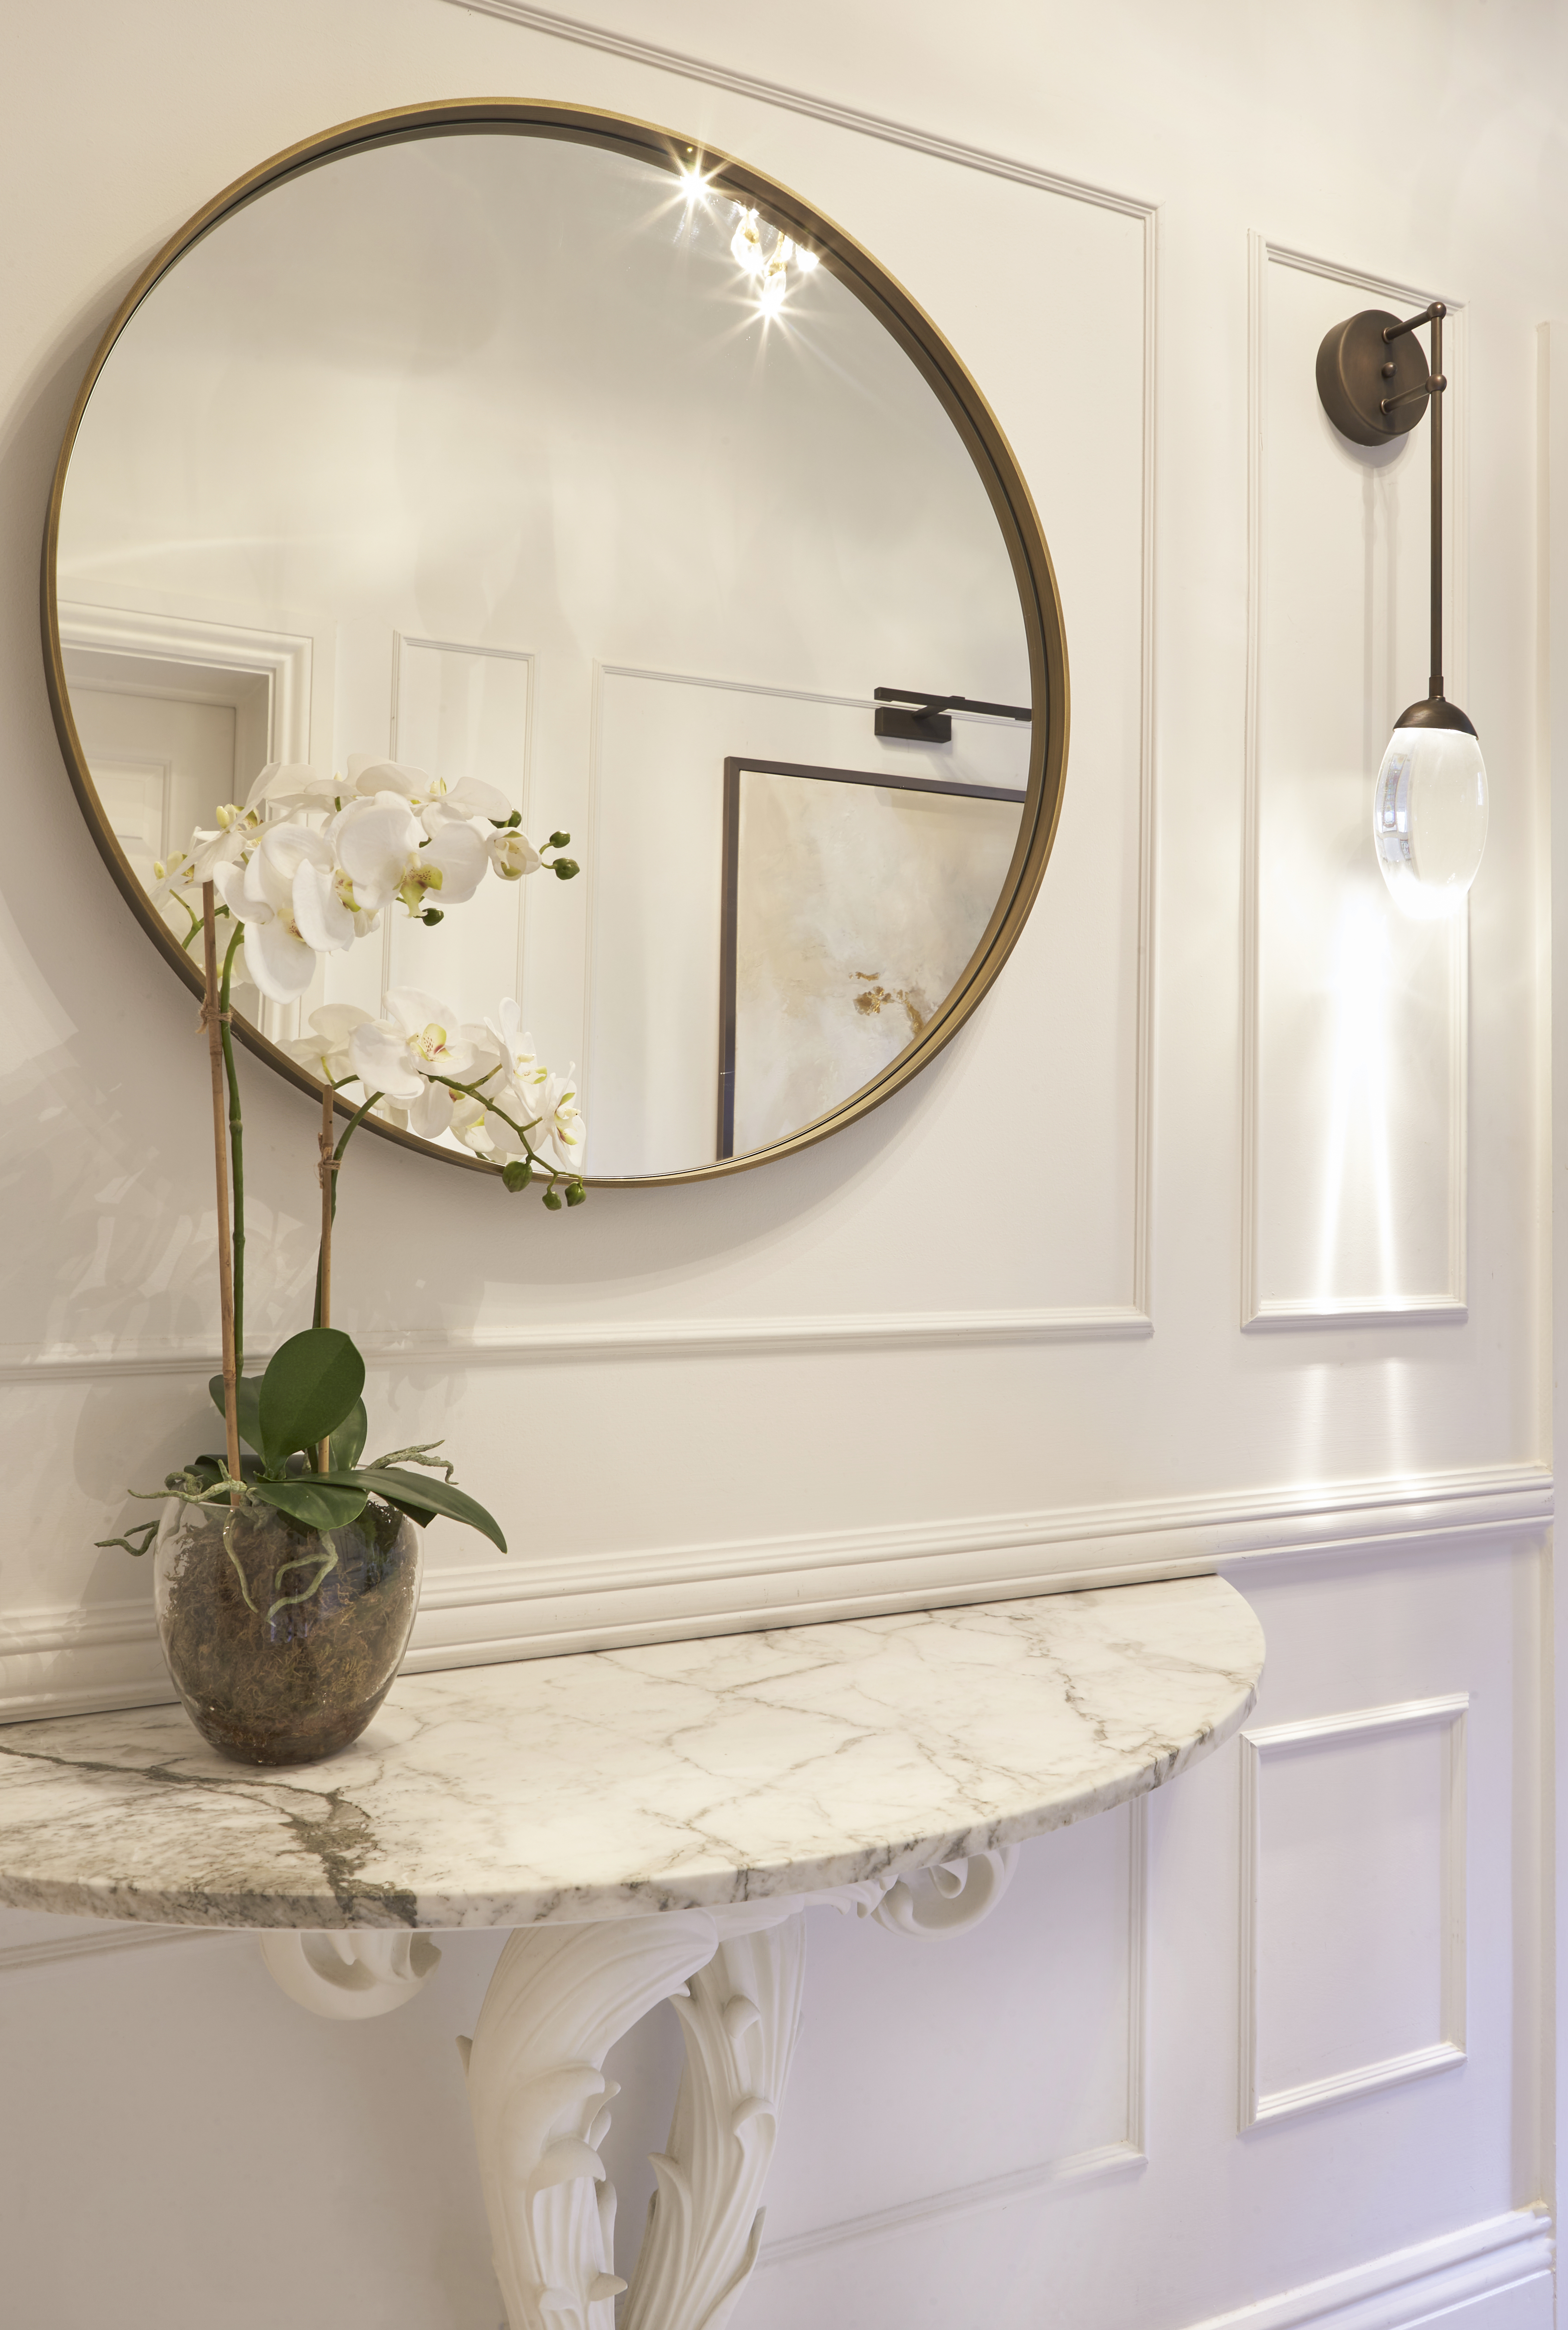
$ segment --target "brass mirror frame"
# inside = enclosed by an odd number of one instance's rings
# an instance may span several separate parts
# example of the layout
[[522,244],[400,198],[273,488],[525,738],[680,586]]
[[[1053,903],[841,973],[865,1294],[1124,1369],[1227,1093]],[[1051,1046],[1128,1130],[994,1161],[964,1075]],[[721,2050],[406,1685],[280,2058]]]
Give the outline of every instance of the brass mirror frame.
[[[150,260],[116,311],[90,364],[71,411],[53,478],[43,546],[42,614],[47,683],[56,729],[76,798],[113,879],[148,935],[194,993],[202,977],[154,908],[109,826],[73,721],[64,672],[55,573],[62,502],[74,444],[92,391],[128,320],[179,259],[226,219],[282,182],[351,152],[383,145],[487,130],[604,147],[675,174],[697,166],[713,192],[756,207],[767,222],[807,245],[893,337],[938,397],[979,473],[1009,552],[1027,637],[1033,713],[1028,783],[1020,831],[1002,895],[963,974],[916,1042],[867,1085],[784,1140],[740,1157],[656,1175],[587,1177],[590,1187],[635,1189],[689,1182],[737,1173],[808,1148],[852,1122],[908,1084],[946,1045],[995,980],[1015,942],[1039,888],[1061,819],[1069,726],[1068,668],[1059,594],[1047,545],[1024,476],[987,402],[949,344],[907,292],[848,235],[789,189],[709,146],[638,119],[553,102],[488,99],[394,109],[346,122],[283,150],[236,180],[195,213]],[[298,1088],[319,1100],[323,1085],[271,1041],[236,1016],[235,1029],[249,1050]],[[443,1149],[371,1115],[364,1122],[380,1136],[442,1163],[496,1176],[500,1168],[465,1152]]]

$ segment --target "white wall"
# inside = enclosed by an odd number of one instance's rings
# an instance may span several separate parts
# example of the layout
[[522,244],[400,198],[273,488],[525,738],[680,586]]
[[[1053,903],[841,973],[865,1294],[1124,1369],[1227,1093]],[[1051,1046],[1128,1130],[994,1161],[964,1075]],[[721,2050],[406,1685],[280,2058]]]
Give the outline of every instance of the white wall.
[[[10,1712],[139,1700],[161,1688],[142,1577],[92,1547],[137,1480],[184,1453],[214,1333],[198,1056],[187,1001],[119,908],[64,785],[38,666],[34,554],[59,432],[102,322],[147,254],[217,187],[267,153],[350,114],[462,90],[570,98],[675,124],[799,187],[898,274],[962,351],[1016,448],[1063,570],[1076,724],[1060,855],[1011,966],[978,1018],[910,1093],[806,1158],[712,1189],[600,1195],[567,1221],[377,1146],[357,1158],[339,1265],[396,1428],[442,1431],[519,1546],[505,1570],[436,1541],[417,1657],[424,1663],[1225,1561],[1264,1618],[1271,1661],[1255,1729],[1464,1699],[1466,2058],[1393,2085],[1369,2082],[1443,2041],[1440,1886],[1459,1839],[1440,1764],[1453,1725],[1339,1729],[1303,1756],[1262,1743],[1255,1848],[1244,1867],[1240,1747],[1150,1804],[1145,1867],[1119,1822],[1044,1842],[991,1927],[937,1950],[817,1918],[814,1984],[750,2321],[1097,2325],[1409,2322],[1462,2302],[1480,2330],[1542,2330],[1546,2242],[1520,2217],[1554,2178],[1544,2051],[1543,1556],[1549,1510],[1535,326],[1566,310],[1563,28],[1549,6],[1061,7],[713,6],[595,0],[591,43],[430,0],[162,5],[156,14],[33,13],[1,96],[15,229],[5,340],[0,665],[9,815],[0,874],[7,1166],[4,1447],[17,1526],[0,1551],[0,1688]],[[492,1943],[464,1937],[407,2021],[317,2032],[268,1988],[243,1939],[1,1965],[5,2274],[16,2318],[58,2325],[364,2321],[489,2330],[495,2320],[450,2038],[470,2023]],[[1397,611],[1420,579],[1425,526],[1403,473],[1365,498],[1302,384],[1318,326],[1393,288],[1455,306],[1454,685],[1484,737],[1495,807],[1460,971],[1403,970],[1381,990],[1381,1082],[1318,918],[1287,919],[1291,893],[1340,898],[1386,712],[1422,687]],[[294,1323],[310,1255],[309,1106],[250,1077],[258,1332]],[[1062,426],[1062,385],[1100,365],[1118,418],[1096,434]],[[1265,2098],[1334,2089],[1239,2132],[1249,2050]],[[1073,521],[1090,478],[1117,545],[1098,563]],[[668,2041],[653,2025],[627,2050],[656,2086]],[[677,72],[635,52],[650,36],[706,62]],[[615,2139],[628,2155],[657,2111],[628,2101]],[[1286,685],[1292,629],[1313,704],[1298,716]],[[1293,540],[1323,597],[1289,598]]]

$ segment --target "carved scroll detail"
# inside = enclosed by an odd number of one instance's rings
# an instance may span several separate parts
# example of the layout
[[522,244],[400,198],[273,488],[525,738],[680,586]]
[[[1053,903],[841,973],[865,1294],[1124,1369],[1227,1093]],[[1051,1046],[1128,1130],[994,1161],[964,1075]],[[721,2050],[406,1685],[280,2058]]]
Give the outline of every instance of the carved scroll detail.
[[266,1932],[260,1936],[261,1954],[270,1974],[287,1995],[313,2013],[334,2020],[355,2020],[378,2015],[401,2006],[419,1992],[439,1962],[441,1952],[429,1937],[401,1929],[375,1929],[360,1931]]
[[686,2057],[666,2153],[652,2156],[657,2186],[623,2316],[622,2330],[722,2330],[756,2262],[764,2215],[760,2198],[773,2154],[783,2090],[799,2027],[805,1963],[804,1918],[787,1914],[768,1928],[723,1939],[710,1965],[691,1976],[688,1994],[674,2001],[683,2029]]
[[940,1937],[968,1930],[987,1916],[1008,1889],[1021,1849],[1014,1844],[952,1862],[925,1867],[895,1882],[871,1914],[886,1929],[921,1937]]
[[597,2149],[609,2126],[609,2105],[618,2088],[602,2074],[603,2058],[613,2041],[713,1956],[716,1927],[705,1911],[683,1911],[585,1927],[535,1927],[514,1932],[498,1961],[468,2055],[468,2087],[495,2263],[513,2330],[614,2330],[614,2297],[626,2286],[613,2273],[614,2193]]

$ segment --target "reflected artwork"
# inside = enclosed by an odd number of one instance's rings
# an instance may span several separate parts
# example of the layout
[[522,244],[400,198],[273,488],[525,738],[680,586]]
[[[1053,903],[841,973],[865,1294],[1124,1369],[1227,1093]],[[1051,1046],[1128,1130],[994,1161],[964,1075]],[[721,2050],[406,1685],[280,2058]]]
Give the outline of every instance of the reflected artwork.
[[975,952],[1003,886],[1017,838],[1024,792],[825,768],[731,761],[727,762],[721,1056],[717,1133],[719,1155],[746,1154],[832,1111],[874,1080],[932,1021]]

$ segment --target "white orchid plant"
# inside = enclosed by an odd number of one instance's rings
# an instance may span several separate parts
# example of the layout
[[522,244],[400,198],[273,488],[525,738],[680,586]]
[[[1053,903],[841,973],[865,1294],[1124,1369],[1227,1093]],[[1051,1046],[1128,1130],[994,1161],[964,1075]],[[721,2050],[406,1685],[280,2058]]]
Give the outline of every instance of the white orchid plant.
[[[537,848],[502,794],[472,778],[452,788],[408,763],[351,758],[347,782],[293,763],[264,767],[243,804],[228,803],[156,873],[155,901],[188,951],[203,940],[219,1202],[223,1370],[209,1388],[225,1419],[227,1455],[199,1458],[147,1495],[236,1510],[259,1500],[320,1533],[328,1547],[305,1599],[335,1565],[329,1533],[354,1521],[374,1493],[423,1523],[442,1512],[505,1545],[493,1517],[451,1485],[451,1466],[427,1443],[358,1469],[365,1436],[363,1360],[346,1336],[330,1327],[332,1238],[340,1169],[352,1135],[372,1112],[430,1141],[449,1136],[497,1168],[514,1193],[543,1176],[543,1202],[552,1211],[582,1203],[586,1132],[571,1070],[557,1075],[538,1059],[516,999],[504,997],[485,1021],[465,1023],[439,999],[414,987],[389,990],[382,1018],[351,1003],[326,1003],[310,1013],[310,1033],[284,1047],[322,1083],[321,1226],[313,1327],[285,1342],[260,1378],[243,1375],[244,1198],[243,1125],[231,1034],[231,991],[242,976],[279,1005],[305,997],[325,956],[348,950],[397,908],[429,927],[475,896],[489,874],[509,883],[546,869],[563,881],[579,873],[562,831]],[[105,1542],[143,1554],[158,1531],[156,1520]],[[339,1099],[354,1112],[335,1146],[333,1117]],[[447,1475],[439,1483],[405,1470],[411,1462]],[[221,956],[217,924],[231,924]]]

